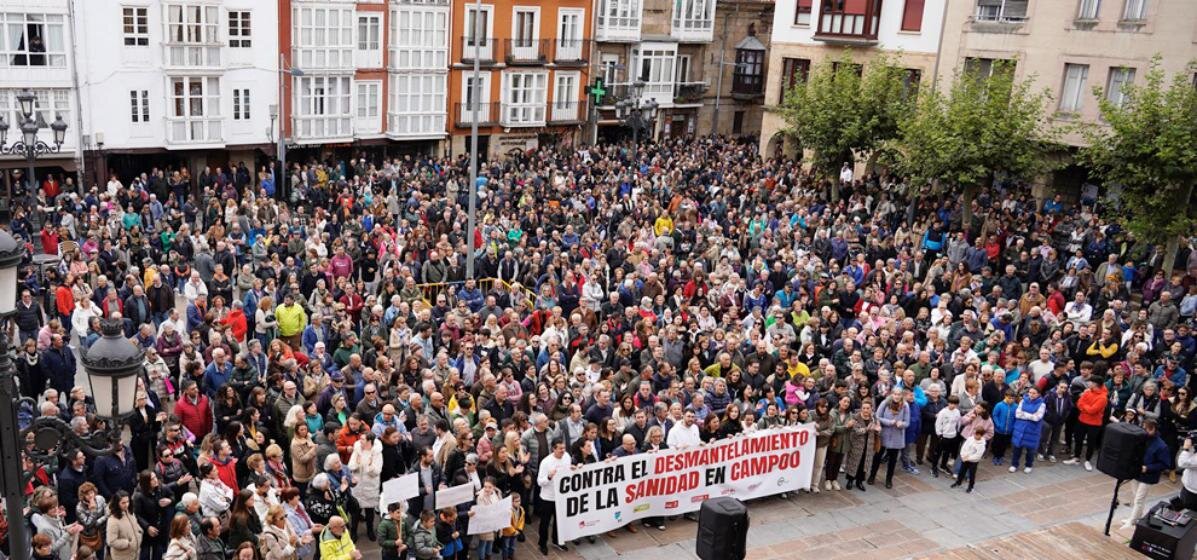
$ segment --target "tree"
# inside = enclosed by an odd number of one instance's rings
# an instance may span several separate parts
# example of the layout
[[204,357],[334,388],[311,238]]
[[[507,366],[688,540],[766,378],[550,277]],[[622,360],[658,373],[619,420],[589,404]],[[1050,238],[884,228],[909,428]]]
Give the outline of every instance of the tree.
[[1100,88],[1095,88],[1104,124],[1094,124],[1085,130],[1088,146],[1080,154],[1105,181],[1122,186],[1121,201],[1122,219],[1127,228],[1143,241],[1165,245],[1164,269],[1170,277],[1179,246],[1180,237],[1192,232],[1197,222],[1197,214],[1190,204],[1197,177],[1197,91],[1183,73],[1178,73],[1168,85],[1157,55],[1151,66],[1142,85],[1126,85],[1122,91],[1122,104],[1106,97]]
[[786,123],[786,133],[799,139],[801,145],[813,151],[813,168],[817,175],[832,182],[832,198],[838,197],[839,168],[843,162],[854,162],[857,155],[866,157],[886,140],[894,137],[898,131],[898,122],[909,110],[912,101],[903,83],[904,69],[894,65],[891,59],[883,55],[875,57],[864,70],[846,53],[837,59],[827,59],[815,66],[806,80],[791,87],[783,100],[780,111]]
[[941,192],[959,188],[963,197],[963,221],[966,228],[972,223],[972,202],[980,189],[990,187],[999,173],[1017,179],[1028,179],[1051,169],[1050,154],[1056,132],[1049,124],[1045,110],[1049,97],[1046,91],[1034,91],[1030,80],[1017,81],[1014,76],[1013,63],[995,62],[992,73],[987,75],[976,72],[957,73],[947,93],[931,88],[921,90],[912,118],[900,121],[898,138],[886,147],[886,161],[907,177],[911,185],[931,185]]

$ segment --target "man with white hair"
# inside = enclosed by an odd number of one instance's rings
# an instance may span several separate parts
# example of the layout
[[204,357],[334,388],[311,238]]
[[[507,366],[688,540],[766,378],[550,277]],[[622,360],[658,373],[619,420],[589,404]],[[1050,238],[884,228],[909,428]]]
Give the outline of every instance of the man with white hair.
[[227,360],[225,352],[222,348],[215,348],[212,352],[212,361],[205,370],[203,378],[204,391],[211,398],[215,398],[218,390],[226,384],[227,384],[233,372],[233,365]]

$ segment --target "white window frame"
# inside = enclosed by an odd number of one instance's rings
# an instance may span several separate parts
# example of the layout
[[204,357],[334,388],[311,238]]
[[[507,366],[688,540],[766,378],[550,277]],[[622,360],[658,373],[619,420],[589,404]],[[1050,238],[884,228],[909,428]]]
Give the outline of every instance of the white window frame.
[[233,110],[232,117],[234,121],[247,121],[251,119],[251,96],[250,89],[246,88],[235,88],[232,90]]
[[253,19],[251,10],[228,10],[227,15],[228,43],[230,48],[252,48],[252,23]]
[[[34,118],[39,119],[48,123],[52,122],[60,115],[65,122],[71,123],[73,111],[71,90],[64,88],[53,88],[51,89],[33,89],[34,99]],[[0,89],[0,117],[10,124],[21,122],[23,116],[19,114],[20,108],[16,97],[23,92],[25,88]],[[52,145],[54,133],[48,126],[38,130],[38,138]],[[64,146],[73,144],[73,137],[70,133],[65,136]],[[14,133],[20,138],[20,129]],[[10,130],[10,136],[14,132]]]
[[220,78],[215,76],[178,76],[168,78],[168,96],[170,100],[168,112],[168,142],[177,143],[221,143]]
[[402,5],[391,8],[390,21],[390,34],[388,40],[390,52],[390,68],[400,70],[437,70],[447,68],[448,61],[449,12],[445,8]]
[[[482,60],[489,60],[493,58],[494,48],[494,6],[490,4],[482,4],[481,10],[485,15],[483,30],[484,36],[476,38],[482,43],[476,47]],[[462,43],[464,48],[462,58],[472,60],[475,49],[475,31],[473,25],[473,15],[476,9],[475,4],[468,4],[463,12],[463,27],[465,31]]]
[[600,73],[604,79],[604,84],[608,86],[612,84],[616,83],[618,77],[619,55],[612,53],[602,53],[600,57]]
[[1125,90],[1126,86],[1133,84],[1136,76],[1136,69],[1133,67],[1110,67],[1105,95],[1108,100],[1116,106],[1121,107],[1125,102],[1126,98],[1126,94]]
[[545,114],[548,84],[548,72],[541,70],[521,70],[503,72],[502,103],[502,125],[507,126],[543,126],[545,122]]
[[355,19],[355,64],[357,68],[381,68],[383,61],[382,53],[383,35],[383,14],[379,12],[357,12]]
[[123,45],[127,47],[140,47],[149,45],[149,36],[148,7],[144,6],[122,6],[122,17]]
[[1087,94],[1089,65],[1083,64],[1065,63],[1059,106],[1059,113],[1078,113],[1084,108],[1084,99]]
[[1086,20],[1093,20],[1098,19],[1100,12],[1100,8],[1101,0],[1080,0],[1078,10],[1077,19]]
[[[993,22],[1021,22],[1027,20],[1028,0],[977,0],[976,9],[974,19],[978,21]],[[1023,15],[1010,15],[1012,5],[1020,4],[1023,9]]]
[[150,118],[149,109],[149,101],[148,90],[130,90],[130,111],[131,123],[138,124],[144,124],[148,123]]
[[171,3],[164,6],[164,24],[166,31],[164,42],[167,54],[165,64],[170,67],[207,67],[216,68],[221,66],[220,50],[219,8],[212,4],[187,4]]
[[351,69],[355,66],[353,58],[356,45],[354,34],[357,21],[352,5],[318,5],[302,4],[293,6],[292,38],[295,66],[304,70],[315,69]]
[[[539,41],[539,30],[541,22],[540,15],[540,8],[535,6],[513,6],[511,20],[511,39],[508,46],[508,55],[517,60],[526,61],[532,61],[537,60],[546,53],[541,52]],[[531,18],[530,35],[526,33],[520,34],[521,21],[526,21],[529,16]],[[525,31],[530,30],[525,27]]]
[[445,73],[405,73],[390,75],[390,81],[388,111],[388,134],[403,137],[442,137],[445,133],[445,125],[448,79]]
[[[27,68],[66,68],[66,31],[65,18],[64,14],[24,12],[0,12],[0,67]],[[28,45],[29,26],[41,26],[40,35],[43,39],[44,51],[30,51]]]
[[383,86],[381,80],[354,80],[354,106],[355,124],[355,133],[374,134],[382,132],[382,96]]
[[675,59],[675,82],[679,83],[685,83],[689,82],[692,59],[691,54],[678,54]]
[[601,0],[599,8],[598,21],[600,27],[611,29],[632,29],[639,30],[641,22],[641,0]]
[[582,89],[581,76],[580,71],[555,71],[553,81],[552,121],[571,121],[580,120],[580,93]]
[[1147,4],[1148,0],[1125,0],[1125,2],[1122,16],[1122,20],[1135,22],[1145,20],[1147,16]]
[[[646,85],[643,91],[643,96],[657,99],[658,103],[670,101],[673,94],[677,54],[676,43],[667,44],[661,43],[655,43],[651,45],[644,43],[641,50],[633,49],[635,65],[634,70],[629,76],[629,81],[644,81]],[[645,77],[644,66],[646,60],[649,64],[648,75]]]
[[713,26],[715,7],[713,0],[672,0],[673,7],[672,24],[674,30],[695,31],[713,31]]
[[462,91],[461,96],[462,102],[458,109],[457,122],[468,124],[472,122],[473,114],[470,102],[476,93],[479,104],[478,110],[480,123],[490,122],[491,116],[491,103],[492,95],[491,72],[481,72],[478,77],[480,86],[472,89],[473,79],[472,73],[463,73],[461,84]]
[[582,59],[583,37],[585,22],[585,9],[579,8],[558,8],[556,51],[555,59],[560,60],[578,60]]

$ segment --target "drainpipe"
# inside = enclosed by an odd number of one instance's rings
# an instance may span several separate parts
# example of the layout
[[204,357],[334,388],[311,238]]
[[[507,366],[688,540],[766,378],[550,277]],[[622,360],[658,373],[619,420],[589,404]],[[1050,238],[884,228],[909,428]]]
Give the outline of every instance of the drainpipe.
[[945,33],[945,29],[949,5],[949,0],[944,0],[944,5],[941,16],[941,23],[939,31],[936,54],[933,67],[932,90],[937,87],[939,76],[940,61],[942,56],[942,52]]
[[86,160],[84,156],[83,135],[83,109],[77,61],[78,57],[78,44],[76,32],[75,0],[68,0],[68,14],[71,24],[70,28],[71,54],[71,75],[76,109],[75,113],[76,139],[75,157],[77,164],[77,180],[76,187],[80,195],[85,191],[84,184],[86,173]]

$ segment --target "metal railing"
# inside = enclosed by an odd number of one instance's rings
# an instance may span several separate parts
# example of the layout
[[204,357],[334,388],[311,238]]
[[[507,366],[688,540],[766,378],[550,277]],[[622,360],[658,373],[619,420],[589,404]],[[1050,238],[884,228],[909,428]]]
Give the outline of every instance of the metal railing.
[[548,60],[548,55],[553,39],[532,39],[520,38],[518,39],[505,39],[504,44],[504,60],[509,64],[545,64]]
[[585,111],[587,104],[585,101],[581,101],[576,100],[566,100],[554,101],[550,106],[550,122],[555,123],[562,123],[579,122],[585,120],[586,116]]
[[476,50],[478,58],[481,62],[493,62],[495,59],[495,39],[483,37],[475,39],[467,36],[460,38],[462,48],[461,61],[474,61]]
[[[500,103],[496,102],[487,102],[478,104],[478,122],[479,126],[493,126],[496,122],[496,117],[499,113],[500,109]],[[459,127],[468,127],[472,125],[474,117],[472,104],[459,102],[455,103],[454,112],[455,124]]]
[[536,126],[543,126],[546,122],[546,102],[538,103],[501,103],[500,125],[507,127]]
[[674,96],[676,100],[684,102],[691,102],[701,100],[705,95],[710,86],[705,82],[676,82],[674,85]]

